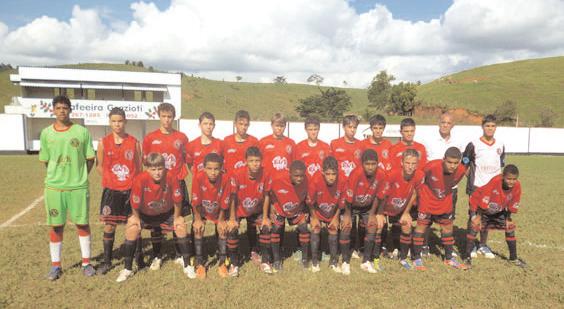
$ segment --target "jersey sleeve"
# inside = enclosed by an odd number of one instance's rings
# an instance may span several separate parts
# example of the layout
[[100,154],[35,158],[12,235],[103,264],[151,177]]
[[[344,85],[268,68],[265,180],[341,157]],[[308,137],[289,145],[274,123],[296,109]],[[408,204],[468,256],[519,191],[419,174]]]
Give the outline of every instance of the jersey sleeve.
[[314,206],[316,197],[317,179],[314,179],[310,184],[309,182],[308,190],[306,198],[306,202],[307,206],[312,207]]
[[391,186],[391,181],[389,177],[386,179],[383,180],[385,181],[380,182],[376,190],[376,195],[375,204],[377,199],[384,200],[388,194],[389,194]]
[[475,151],[474,146],[472,142],[468,143],[463,153],[462,158],[462,162],[465,166],[469,166],[470,164],[475,163]]
[[133,182],[130,195],[130,199],[131,207],[134,209],[138,209],[141,204],[142,196],[143,193],[142,180],[140,177],[136,177]]
[[504,167],[505,165],[505,159],[506,155],[505,150],[505,145],[503,145],[502,148],[502,152],[500,156],[500,167]]
[[521,186],[519,182],[515,185],[515,186],[513,194],[513,197],[510,204],[509,203],[508,208],[509,212],[513,213],[517,213],[520,205],[521,193]]
[[95,153],[93,147],[92,139],[91,135],[86,128],[85,130],[84,128],[84,151],[85,157],[87,160],[91,160],[95,158]]
[[143,139],[142,146],[142,158],[146,158],[147,154],[151,151],[150,150],[151,141],[150,134]]
[[[188,164],[193,164],[194,159],[193,158],[193,148],[192,143],[189,142],[187,138],[186,137],[185,149],[184,147],[185,159],[185,163]],[[194,174],[193,176],[195,176]]]
[[[219,200],[221,208],[225,210],[229,209],[231,197],[231,177],[226,177],[223,184],[222,185],[222,192],[221,196],[217,197],[221,200]],[[226,176],[225,174],[224,177]]]
[[45,130],[41,132],[40,139],[39,161],[44,162],[48,162],[50,158],[49,150],[46,131]]
[[354,195],[354,189],[357,185],[354,183],[358,183],[357,179],[356,174],[351,174],[347,181],[346,189],[343,203],[347,203],[352,204]]
[[195,207],[200,205],[202,196],[201,195],[199,182],[198,178],[199,178],[197,174],[195,175],[193,175],[192,188],[191,186],[192,198],[192,207]]
[[182,203],[183,199],[182,190],[181,192],[180,183],[175,177],[170,177],[172,183],[171,186],[173,190],[172,193],[172,197],[173,201],[175,204]]
[[477,189],[477,190],[472,193],[472,194],[469,198],[469,205],[470,211],[475,212],[480,208],[480,204],[482,203],[483,197],[483,190],[481,189]]

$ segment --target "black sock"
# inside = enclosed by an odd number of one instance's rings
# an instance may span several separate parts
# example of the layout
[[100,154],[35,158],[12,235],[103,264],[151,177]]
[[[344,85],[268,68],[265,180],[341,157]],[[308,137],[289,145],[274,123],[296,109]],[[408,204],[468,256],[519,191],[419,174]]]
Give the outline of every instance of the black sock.
[[189,237],[177,237],[176,242],[178,246],[179,250],[184,262],[184,267],[188,266],[190,262],[189,246],[190,240],[189,242]]
[[[393,248],[388,248],[389,250],[387,251],[393,251],[394,249],[398,249],[399,251],[400,245],[400,240],[401,230],[401,226],[397,224],[393,224],[391,228],[391,233]],[[385,239],[382,235],[382,243],[385,244],[386,242],[386,237]]]
[[195,238],[194,241],[195,252],[196,258],[196,266],[202,265],[204,264],[203,249],[203,239],[201,238]]
[[125,269],[130,270],[131,272],[132,268],[133,260],[135,252],[136,245],[136,241],[126,240],[124,243],[124,257]]
[[270,255],[271,239],[271,235],[269,231],[265,228],[262,228],[259,235],[259,242],[261,253],[261,259],[262,263],[271,263]]
[[329,234],[328,239],[329,250],[331,258],[330,261],[331,264],[336,264],[338,259],[338,235]]
[[508,245],[509,253],[510,256],[509,257],[510,260],[516,260],[517,258],[517,252],[516,239],[514,229],[513,231],[505,233],[507,245]]
[[487,246],[488,234],[489,232],[487,228],[485,228],[480,231],[480,246]]
[[280,234],[276,233],[272,233],[271,236],[271,245],[273,261],[275,262],[279,262],[281,261],[280,248]]
[[412,259],[416,260],[421,258],[421,255],[422,247],[424,243],[424,233],[413,232],[413,252]]
[[218,247],[219,261],[219,265],[224,264],[226,259],[227,251],[227,239],[223,238],[219,238],[219,235],[218,238]]
[[341,232],[339,236],[339,241],[343,262],[350,263],[351,255],[350,244],[351,242],[349,233],[345,233]]
[[[367,233],[365,236],[364,243],[364,247],[363,262],[366,262],[371,260],[373,254],[375,242],[375,237],[377,236],[373,233]],[[379,247],[377,251],[378,253],[378,257],[379,255]]]
[[449,233],[442,233],[441,238],[442,243],[444,247],[445,255],[445,259],[449,261],[452,257],[452,256],[454,241],[453,233]]
[[161,249],[163,237],[162,233],[159,228],[159,230],[152,230],[151,233],[151,240],[153,251],[152,255],[153,258],[157,257],[160,258],[161,256]]
[[312,233],[311,236],[311,256],[312,262],[315,266],[319,264],[319,257],[320,237],[320,233]]
[[174,245],[175,249],[175,253],[177,257],[182,255],[181,254],[180,249],[178,244],[177,239],[178,238],[174,230],[172,234],[173,236]]
[[400,236],[400,259],[403,260],[407,258],[408,251],[411,244],[411,234],[402,232]]
[[111,233],[104,232],[103,235],[103,239],[104,259],[104,263],[108,265],[111,265],[113,246],[115,238],[115,232],[111,232]]
[[229,233],[227,240],[227,249],[229,254],[230,260],[231,265],[238,266],[239,264],[239,242],[238,231],[233,232]]
[[143,241],[141,237],[141,235],[140,234],[138,238],[136,241],[136,250],[135,254],[136,260],[138,264],[143,263],[144,256],[143,251]]
[[257,245],[257,229],[255,224],[250,224],[248,223],[246,232],[249,243],[250,252],[251,251],[252,251],[256,252],[258,248]]

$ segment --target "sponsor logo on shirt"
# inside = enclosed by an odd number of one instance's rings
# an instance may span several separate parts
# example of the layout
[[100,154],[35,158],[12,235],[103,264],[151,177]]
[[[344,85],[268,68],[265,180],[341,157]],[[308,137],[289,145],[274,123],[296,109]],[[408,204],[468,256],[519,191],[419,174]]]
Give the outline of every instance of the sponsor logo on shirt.
[[268,149],[266,150],[270,149],[274,149],[275,147],[275,146],[271,144],[267,144],[265,147],[265,149]]
[[205,212],[209,214],[214,214],[219,207],[218,203],[215,201],[203,200],[202,202],[202,206]]
[[163,141],[156,139],[158,140],[153,140],[151,144],[156,145],[163,143],[161,142]]
[[307,171],[310,176],[313,176],[317,171],[321,169],[320,165],[317,163],[313,163],[308,166]]
[[148,207],[156,212],[161,212],[164,208],[164,203],[161,201],[153,201],[147,204]]
[[176,165],[177,160],[176,159],[175,155],[173,154],[162,153],[162,155],[165,160],[165,167],[168,171],[169,170],[173,169]]
[[229,148],[228,150],[227,148],[227,153],[235,153],[237,150],[234,148]]
[[176,149],[180,149],[182,145],[182,141],[178,139],[177,138],[174,142],[174,146]]
[[362,205],[366,204],[369,200],[371,196],[368,194],[364,195],[357,195],[355,198],[356,203],[360,205]]
[[398,198],[392,198],[391,201],[391,203],[394,208],[401,209],[404,205],[406,201],[406,199]]
[[335,204],[331,203],[320,203],[318,207],[321,213],[325,214],[326,215],[331,214],[335,208]]
[[281,189],[277,191],[278,193],[282,194],[286,194],[290,191],[283,189]]
[[293,214],[293,213],[297,212],[298,209],[300,205],[299,203],[287,202],[282,205],[282,208],[285,213]]
[[341,165],[341,169],[345,174],[346,177],[348,177],[354,169],[356,166],[354,162],[348,161],[344,161],[339,165]]
[[112,171],[117,178],[118,181],[124,181],[128,178],[129,174],[129,169],[126,165],[116,164],[112,166]]
[[272,163],[273,167],[277,170],[282,170],[286,168],[288,163],[286,158],[284,157],[276,156],[272,161]]
[[259,202],[258,199],[252,199],[248,197],[244,199],[242,203],[243,208],[248,212],[252,212],[257,206]]
[[238,161],[234,164],[234,168],[241,168],[245,166],[245,162],[241,160],[239,161]]
[[345,152],[345,149],[341,148],[338,148],[334,151],[337,152],[341,152],[339,153]]

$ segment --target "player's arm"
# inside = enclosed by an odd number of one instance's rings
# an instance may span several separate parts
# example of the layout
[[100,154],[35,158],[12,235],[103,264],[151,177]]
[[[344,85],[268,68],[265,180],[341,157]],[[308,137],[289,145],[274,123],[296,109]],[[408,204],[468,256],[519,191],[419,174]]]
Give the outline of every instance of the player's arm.
[[271,193],[267,192],[264,197],[263,208],[263,215],[262,226],[265,227],[269,228],[271,227],[271,223],[269,218],[270,214],[270,205],[271,201],[270,194]]
[[193,228],[195,231],[199,230],[203,228],[203,224],[201,215],[200,211],[201,201],[201,195],[199,191],[199,186],[198,182],[197,177],[193,177],[192,180],[192,203],[193,217],[194,219],[193,224]]
[[103,161],[104,153],[103,140],[101,139],[99,139],[98,144],[98,146],[96,154],[96,169],[99,174],[99,175],[103,176]]
[[466,166],[468,166],[475,163],[475,150],[474,146],[472,142],[468,143],[462,155],[462,163]]
[[236,218],[236,195],[237,194],[233,193],[231,195],[228,212],[229,210],[229,216],[228,229],[231,231],[236,231],[238,228],[238,224]]
[[411,226],[412,224],[412,220],[410,212],[417,199],[417,192],[418,191],[414,190],[411,197],[404,210],[400,218],[400,224],[404,225],[408,225]]
[[139,142],[136,142],[135,160],[135,164],[137,168],[138,173],[141,173],[139,172],[143,171],[143,166],[142,153],[141,146]]
[[371,207],[369,211],[369,225],[374,224],[375,224],[378,229],[382,228],[384,225],[384,219],[385,221],[384,212],[384,207],[385,199],[381,199],[376,197],[373,202]]
[[47,139],[43,130],[40,136],[40,142],[39,161],[43,163],[44,163],[45,166],[47,169],[50,156],[49,157],[48,143]]
[[502,151],[502,152],[500,156],[500,167],[504,167],[505,165],[505,159],[506,155],[505,151],[505,147],[503,144]]
[[96,155],[93,148],[92,142],[92,138],[90,134],[85,128],[84,139],[84,153],[86,160],[87,169],[87,173],[90,173],[94,165],[95,161]]
[[89,174],[92,169],[94,165],[95,161],[95,159],[93,158],[89,159],[88,158],[86,162],[87,166],[87,171]]

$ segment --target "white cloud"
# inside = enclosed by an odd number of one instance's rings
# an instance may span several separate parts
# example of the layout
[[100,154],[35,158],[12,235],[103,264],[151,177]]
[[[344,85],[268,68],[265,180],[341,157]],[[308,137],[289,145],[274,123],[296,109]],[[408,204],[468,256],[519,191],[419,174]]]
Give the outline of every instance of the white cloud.
[[377,5],[367,13],[357,14],[347,0],[273,1],[248,0],[240,1],[201,1],[173,0],[168,8],[160,11],[154,3],[138,2],[131,4],[133,20],[128,22],[107,18],[107,9],[85,9],[75,5],[70,21],[43,16],[17,29],[9,29],[0,22],[0,56],[3,63],[40,65],[95,61],[123,62],[127,59],[136,60],[164,69],[187,72],[216,79],[234,80],[234,76],[241,75],[244,81],[271,81],[275,75],[286,75],[289,81],[303,83],[310,74],[317,73],[325,77],[324,84],[341,85],[344,80],[351,86],[365,87],[379,70],[386,69],[400,80],[429,81],[442,75],[470,67],[500,61],[564,54],[564,3],[557,0],[523,1],[458,0],[439,18],[424,22],[414,22],[395,18],[385,6]]

